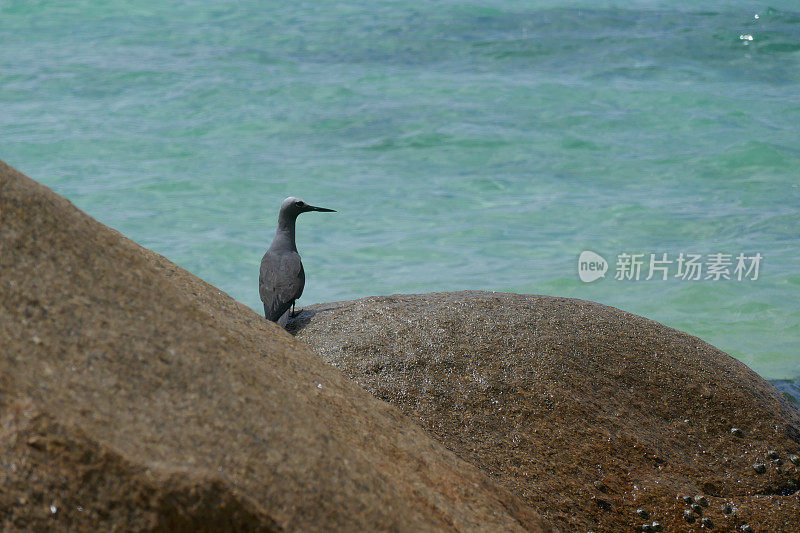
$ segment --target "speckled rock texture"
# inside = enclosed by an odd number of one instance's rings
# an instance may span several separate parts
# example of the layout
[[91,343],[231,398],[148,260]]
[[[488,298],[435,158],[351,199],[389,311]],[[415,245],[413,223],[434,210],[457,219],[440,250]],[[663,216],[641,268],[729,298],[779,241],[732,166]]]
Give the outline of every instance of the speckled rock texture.
[[[748,524],[755,531],[800,532],[800,472],[790,456],[800,454],[800,414],[768,383],[738,361],[701,340],[641,317],[592,302],[552,297],[480,292],[451,293],[379,297],[309,306],[288,326],[322,357],[381,399],[396,405],[450,449],[510,489],[558,527],[571,531],[694,531],[698,530],[735,531]],[[764,464],[763,474],[754,470],[754,464]]]
[[537,531],[550,529],[531,508],[506,489],[438,443],[395,407],[377,400],[314,354],[307,345],[211,286],[83,214],[64,199],[0,162],[0,531]]

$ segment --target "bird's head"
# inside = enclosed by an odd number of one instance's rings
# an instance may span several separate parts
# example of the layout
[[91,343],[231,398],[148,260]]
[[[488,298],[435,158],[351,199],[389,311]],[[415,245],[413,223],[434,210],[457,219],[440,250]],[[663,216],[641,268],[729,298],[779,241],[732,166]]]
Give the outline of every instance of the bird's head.
[[329,212],[335,212],[335,210],[309,205],[301,199],[294,197],[288,197],[283,202],[280,209],[280,217],[287,217],[296,218],[299,214],[310,211]]

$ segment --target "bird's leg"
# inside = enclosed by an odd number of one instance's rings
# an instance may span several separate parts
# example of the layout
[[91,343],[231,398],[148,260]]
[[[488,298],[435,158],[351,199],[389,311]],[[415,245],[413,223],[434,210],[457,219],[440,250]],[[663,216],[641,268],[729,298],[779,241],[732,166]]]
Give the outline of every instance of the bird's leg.
[[292,305],[292,311],[290,314],[290,318],[294,318],[296,316],[295,309],[295,303],[293,300]]

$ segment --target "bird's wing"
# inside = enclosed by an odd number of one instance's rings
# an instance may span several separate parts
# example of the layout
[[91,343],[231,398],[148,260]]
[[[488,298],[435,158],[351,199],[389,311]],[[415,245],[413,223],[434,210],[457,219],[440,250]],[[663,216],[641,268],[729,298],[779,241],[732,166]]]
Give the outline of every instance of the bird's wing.
[[260,269],[259,284],[260,297],[265,307],[265,315],[269,320],[277,321],[292,304],[297,299],[301,296],[304,287],[305,277],[301,260],[299,254],[295,252],[285,252],[277,254],[271,251],[267,251],[262,260]]

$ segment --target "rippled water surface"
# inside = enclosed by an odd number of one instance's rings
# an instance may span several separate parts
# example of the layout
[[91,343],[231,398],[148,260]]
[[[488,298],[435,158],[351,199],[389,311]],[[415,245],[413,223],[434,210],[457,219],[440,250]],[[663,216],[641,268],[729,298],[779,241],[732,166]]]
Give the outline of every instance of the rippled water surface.
[[[335,214],[306,213],[299,221],[298,238],[309,281],[301,304],[399,292],[484,289],[570,296],[604,302],[693,333],[737,357],[768,378],[792,380],[800,376],[800,272],[797,265],[800,204],[800,9],[795,2],[588,1],[572,3],[549,1],[419,2],[125,1],[4,1],[0,1],[0,157],[68,198],[85,211],[259,310],[257,275],[259,261],[273,234],[278,204],[290,194],[339,211]],[[763,255],[758,279],[682,280],[672,262],[667,280],[647,279],[647,263],[639,280],[614,280],[619,254],[652,254],[674,260],[682,253]],[[609,262],[606,277],[587,284],[578,279],[578,254],[591,249]]]

